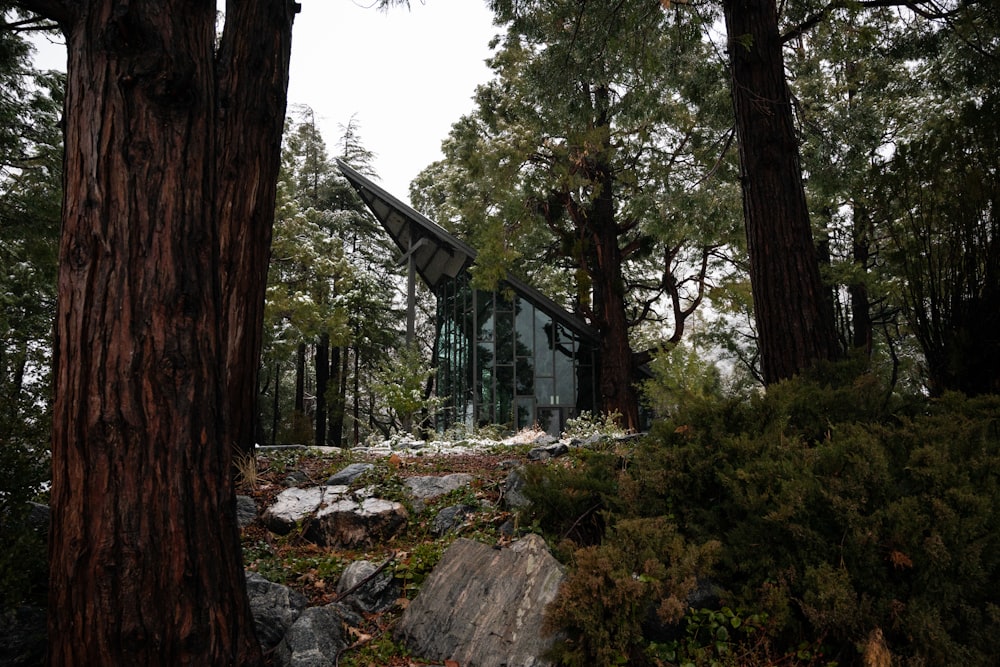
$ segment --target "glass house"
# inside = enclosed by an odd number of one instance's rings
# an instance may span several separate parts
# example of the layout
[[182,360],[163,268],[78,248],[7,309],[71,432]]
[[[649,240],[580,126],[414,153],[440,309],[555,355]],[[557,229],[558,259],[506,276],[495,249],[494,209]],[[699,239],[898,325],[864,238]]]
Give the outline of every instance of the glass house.
[[434,343],[435,390],[445,403],[438,417],[438,427],[445,428],[458,423],[471,428],[493,423],[514,430],[537,425],[555,436],[562,432],[567,419],[598,407],[598,334],[579,318],[527,284],[510,275],[492,293],[472,288],[468,270],[477,256],[473,249],[339,160],[338,167],[397,245],[409,269],[408,332],[413,330],[415,278],[417,274],[436,296],[436,331]]

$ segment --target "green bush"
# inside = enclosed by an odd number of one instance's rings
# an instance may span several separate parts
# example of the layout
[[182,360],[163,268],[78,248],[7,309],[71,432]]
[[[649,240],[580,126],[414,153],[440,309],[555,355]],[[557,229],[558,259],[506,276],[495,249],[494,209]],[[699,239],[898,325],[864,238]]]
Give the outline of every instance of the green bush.
[[716,557],[719,545],[715,542],[698,545],[689,544],[677,531],[675,526],[662,518],[648,519],[625,519],[610,529],[606,541],[600,545],[581,548],[573,556],[573,568],[547,613],[547,630],[562,632],[565,638],[557,643],[553,656],[561,664],[577,666],[628,664],[645,664],[641,626],[653,611],[662,623],[677,623],[685,615],[684,601]]
[[[687,545],[721,544],[711,576],[721,587],[724,604],[766,621],[769,655],[784,656],[789,664],[816,664],[816,652],[800,648],[824,646],[826,658],[842,665],[860,664],[873,635],[882,638],[898,665],[993,665],[1000,615],[996,595],[1000,574],[1000,404],[1000,397],[965,398],[957,394],[888,406],[878,384],[863,375],[832,384],[800,379],[769,388],[767,394],[740,400],[699,401],[657,425],[649,437],[621,457],[589,457],[587,464],[534,478],[548,499],[562,486],[578,497],[583,480],[614,480],[614,485],[591,497],[601,500],[603,535],[598,552],[575,559],[576,568],[590,568],[607,579],[616,570],[598,557],[611,549],[630,550],[614,529],[628,519],[667,518]],[[618,655],[633,655],[645,640],[627,613],[617,639],[600,639]],[[539,528],[558,541],[567,521],[562,507],[535,512]]]

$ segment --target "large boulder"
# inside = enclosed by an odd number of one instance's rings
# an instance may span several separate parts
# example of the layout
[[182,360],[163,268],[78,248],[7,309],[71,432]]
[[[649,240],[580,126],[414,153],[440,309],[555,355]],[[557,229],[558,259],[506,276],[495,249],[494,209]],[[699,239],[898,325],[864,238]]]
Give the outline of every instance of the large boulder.
[[339,601],[363,613],[376,613],[384,611],[393,606],[402,593],[401,583],[395,578],[390,568],[379,571],[379,566],[368,560],[353,561],[346,567],[338,582],[336,590]]
[[504,488],[503,499],[505,504],[508,509],[515,510],[522,509],[532,504],[524,492],[527,482],[523,468],[519,467],[510,471],[505,481]]
[[306,526],[305,537],[319,545],[344,547],[348,548],[370,546],[377,541],[388,539],[405,526],[408,516],[404,506],[400,503],[366,496],[360,491],[353,493],[344,485],[287,489],[279,494],[272,505],[263,514],[264,523],[272,531],[279,534],[287,534],[300,525]]
[[348,548],[359,547],[370,547],[377,543],[386,541],[405,527],[409,515],[402,503],[376,498],[366,498],[359,500],[345,498],[320,508],[306,532],[306,538],[322,546],[332,546]]
[[552,556],[541,537],[531,534],[507,548],[497,548],[462,538],[457,539],[443,556],[401,618],[395,632],[396,639],[404,643],[414,654],[436,661],[452,660],[465,667],[538,667],[551,664],[541,657],[550,649],[555,638],[542,635],[541,628],[545,607],[554,599],[565,576],[563,568]]
[[363,620],[341,605],[335,603],[327,606],[308,608],[300,615],[286,633],[274,651],[274,664],[278,667],[329,667],[337,664],[339,655],[351,643],[344,629],[345,624],[359,625]]
[[422,512],[427,502],[453,491],[470,485],[475,478],[470,474],[464,473],[453,473],[442,476],[417,476],[406,478],[404,483],[414,499],[413,503],[414,509],[418,512]]
[[264,650],[272,649],[280,643],[286,632],[307,607],[308,599],[300,593],[286,586],[269,581],[257,573],[249,571],[246,574],[248,596],[257,636]]

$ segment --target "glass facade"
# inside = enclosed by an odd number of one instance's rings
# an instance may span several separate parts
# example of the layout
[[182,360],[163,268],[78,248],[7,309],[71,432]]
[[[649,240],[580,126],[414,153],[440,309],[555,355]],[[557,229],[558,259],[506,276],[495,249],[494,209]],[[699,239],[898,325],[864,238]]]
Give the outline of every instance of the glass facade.
[[554,315],[551,307],[537,302],[507,285],[492,293],[472,289],[465,271],[454,279],[441,282],[437,287],[437,394],[446,400],[438,422],[442,428],[459,423],[471,428],[497,423],[513,431],[536,425],[558,437],[567,420],[585,410],[594,411],[597,387],[595,371],[596,342],[567,325],[565,313],[561,318]]

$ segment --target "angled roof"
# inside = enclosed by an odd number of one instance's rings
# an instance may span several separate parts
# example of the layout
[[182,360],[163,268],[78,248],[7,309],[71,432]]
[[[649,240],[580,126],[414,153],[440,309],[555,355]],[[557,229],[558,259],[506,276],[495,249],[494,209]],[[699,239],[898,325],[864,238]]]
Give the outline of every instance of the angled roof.
[[435,289],[442,280],[456,278],[461,271],[471,265],[475,257],[475,251],[428,218],[402,202],[342,161],[337,159],[338,167],[391,237],[403,255],[410,251],[412,245],[420,244],[412,251],[417,271],[426,284]]
[[[434,222],[398,199],[338,158],[337,166],[361,197],[404,256],[412,249],[416,270],[427,285],[434,289],[444,280],[453,279],[472,265],[476,257],[476,251]],[[598,333],[584,321],[526,283],[508,274],[505,280],[515,292],[575,332],[593,340],[598,340]]]

